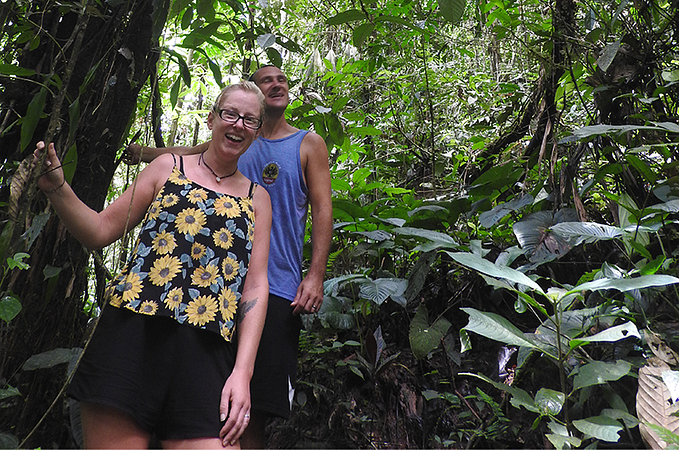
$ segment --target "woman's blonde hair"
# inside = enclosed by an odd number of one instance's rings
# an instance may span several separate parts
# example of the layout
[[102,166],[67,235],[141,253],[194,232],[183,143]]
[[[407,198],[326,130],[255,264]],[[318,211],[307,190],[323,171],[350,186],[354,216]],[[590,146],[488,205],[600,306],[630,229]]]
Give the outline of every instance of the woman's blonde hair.
[[232,91],[238,90],[241,91],[254,93],[257,97],[260,107],[260,118],[263,122],[265,113],[265,98],[259,87],[254,82],[242,80],[237,83],[231,84],[223,88],[212,107],[213,113],[219,115],[219,110],[220,104],[223,98],[228,97]]

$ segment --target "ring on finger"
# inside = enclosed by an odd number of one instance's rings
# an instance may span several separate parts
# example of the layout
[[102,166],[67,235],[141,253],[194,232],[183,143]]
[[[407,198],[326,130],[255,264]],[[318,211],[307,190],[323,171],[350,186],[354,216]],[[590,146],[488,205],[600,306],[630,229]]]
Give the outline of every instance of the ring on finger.
[[248,413],[247,412],[244,416],[245,419],[248,420],[250,419],[250,414]]

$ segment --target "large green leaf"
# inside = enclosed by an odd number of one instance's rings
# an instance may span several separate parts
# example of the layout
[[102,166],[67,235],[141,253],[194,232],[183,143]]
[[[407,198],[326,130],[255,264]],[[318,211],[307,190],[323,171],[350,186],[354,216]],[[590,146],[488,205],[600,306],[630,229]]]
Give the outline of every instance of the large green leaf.
[[611,289],[618,290],[624,292],[632,290],[656,286],[666,286],[672,284],[679,283],[679,278],[668,275],[645,275],[634,278],[626,278],[616,279],[606,278],[584,283],[577,286],[569,290],[568,294],[578,292],[589,290],[593,291]]
[[617,420],[604,416],[595,416],[584,419],[573,421],[573,426],[586,435],[592,437],[609,442],[618,442],[619,438],[619,432],[623,430],[623,426]]
[[358,20],[362,20],[366,18],[365,14],[361,11],[356,9],[351,9],[337,14],[331,17],[326,20],[326,24],[331,25],[337,25],[354,21]]
[[425,357],[432,351],[438,347],[450,328],[451,324],[448,320],[443,317],[439,317],[434,323],[430,325],[428,319],[428,310],[424,305],[420,305],[417,310],[410,324],[409,339],[413,354],[417,359],[421,359]]
[[615,342],[632,336],[641,339],[637,328],[631,321],[623,324],[608,328],[601,332],[591,336],[572,339],[569,344],[571,348],[574,348],[581,345],[592,342]]
[[622,229],[612,226],[591,222],[564,222],[551,225],[551,230],[568,239],[574,247],[583,243],[593,243],[602,240],[607,240],[619,238],[623,235]]
[[566,398],[565,394],[561,392],[545,388],[541,388],[536,394],[534,400],[535,404],[544,415],[555,416],[560,413]]
[[506,266],[499,266],[475,254],[462,252],[455,253],[446,251],[454,260],[460,264],[489,276],[507,280],[511,282],[521,284],[531,288],[544,295],[544,292],[539,285],[523,273]]
[[[393,234],[398,234],[404,236],[409,236],[427,239],[428,240],[435,244],[435,249],[442,248],[457,248],[458,244],[450,235],[431,230],[421,228],[409,227],[396,227],[392,229]],[[418,251],[431,251],[431,248],[426,250],[418,247]]]
[[616,381],[629,373],[631,368],[631,363],[623,360],[618,360],[614,362],[593,361],[585,365],[578,368],[573,381],[573,389],[576,390],[588,386],[603,384],[610,381]]
[[29,77],[35,75],[35,71],[30,69],[25,68],[10,64],[0,64],[0,75],[8,76],[12,76]]
[[321,319],[326,321],[333,327],[337,329],[342,329],[346,330],[350,329],[354,329],[356,325],[356,321],[354,316],[351,312],[347,312],[345,306],[345,299],[343,298],[331,296],[325,296],[320,310],[318,314]]
[[370,300],[379,305],[381,305],[387,298],[392,297],[393,300],[396,297],[401,297],[406,290],[408,282],[406,279],[394,278],[380,278],[373,280],[366,280],[361,282],[360,291],[361,297]]
[[21,151],[24,151],[33,138],[38,122],[42,116],[45,105],[48,92],[47,88],[43,87],[30,101],[26,114],[22,121],[20,137],[20,145]]
[[[539,343],[531,336],[527,336],[509,321],[503,317],[493,313],[480,311],[473,308],[466,307],[460,309],[470,315],[467,325],[463,329],[479,334],[490,339],[510,345],[514,345],[522,347],[527,347],[549,353],[544,346]],[[550,354],[554,358],[555,356]]]
[[462,19],[465,9],[466,4],[466,0],[438,0],[439,10],[440,14],[448,21],[453,24],[457,24]]
[[68,349],[64,348],[57,348],[52,350],[31,356],[24,364],[22,367],[23,370],[32,370],[50,368],[60,364],[70,363],[73,358],[79,355],[82,350],[79,348]]
[[353,45],[358,48],[360,48],[367,38],[371,35],[375,28],[374,24],[367,22],[360,25],[354,30],[353,37]]
[[177,63],[179,67],[182,80],[187,87],[190,87],[191,83],[191,73],[187,63],[182,55],[173,49],[168,47],[164,47],[163,50],[169,54]]

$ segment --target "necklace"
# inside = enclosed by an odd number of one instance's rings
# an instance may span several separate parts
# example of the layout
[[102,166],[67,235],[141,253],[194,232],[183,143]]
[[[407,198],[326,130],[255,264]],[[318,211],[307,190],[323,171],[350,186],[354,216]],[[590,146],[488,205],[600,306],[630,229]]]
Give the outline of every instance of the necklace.
[[227,178],[232,176],[238,171],[238,167],[236,166],[235,170],[231,173],[227,175],[221,176],[217,175],[214,171],[207,163],[204,159],[204,155],[205,151],[200,154],[199,161],[199,165],[203,163],[215,177],[216,181],[219,183],[222,179]]

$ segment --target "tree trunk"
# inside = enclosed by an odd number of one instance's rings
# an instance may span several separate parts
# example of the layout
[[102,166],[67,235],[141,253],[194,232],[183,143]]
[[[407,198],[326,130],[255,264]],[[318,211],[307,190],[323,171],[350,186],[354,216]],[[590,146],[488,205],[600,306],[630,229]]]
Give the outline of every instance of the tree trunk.
[[[20,144],[20,127],[9,130],[0,137],[0,148],[11,151],[8,159],[30,161],[35,142],[42,139],[54,142],[63,163],[68,163],[64,156],[71,147],[78,156],[71,184],[82,200],[97,211],[103,207],[117,161],[116,157],[136,108],[137,97],[159,57],[158,38],[166,20],[169,0],[154,2],[125,2],[115,7],[71,4],[68,11],[50,2],[30,2],[24,23],[40,24],[33,31],[40,44],[28,46],[10,42],[21,67],[34,70],[33,84],[16,82],[1,100],[5,116],[2,123],[10,123],[18,117],[29,117],[29,102],[39,94],[42,83],[50,88],[42,114],[48,117],[38,121],[30,143],[22,151]],[[0,323],[0,379],[19,390],[21,394],[9,407],[0,409],[1,431],[25,439],[48,410],[53,401],[58,399],[46,420],[57,433],[38,427],[23,445],[33,447],[73,447],[67,427],[57,427],[54,423],[69,423],[63,396],[59,397],[66,376],[66,365],[62,364],[48,370],[21,370],[22,365],[30,356],[57,348],[81,347],[89,317],[82,308],[88,301],[87,293],[89,253],[69,235],[55,215],[51,216],[32,244],[22,236],[39,213],[50,210],[44,195],[37,191],[30,165],[24,163],[14,175],[12,192],[1,191],[0,199],[9,203],[7,222],[0,248],[6,251],[2,260],[18,251],[29,252],[30,269],[23,271],[14,270],[1,290],[12,292],[21,301],[22,311],[8,324]]]

